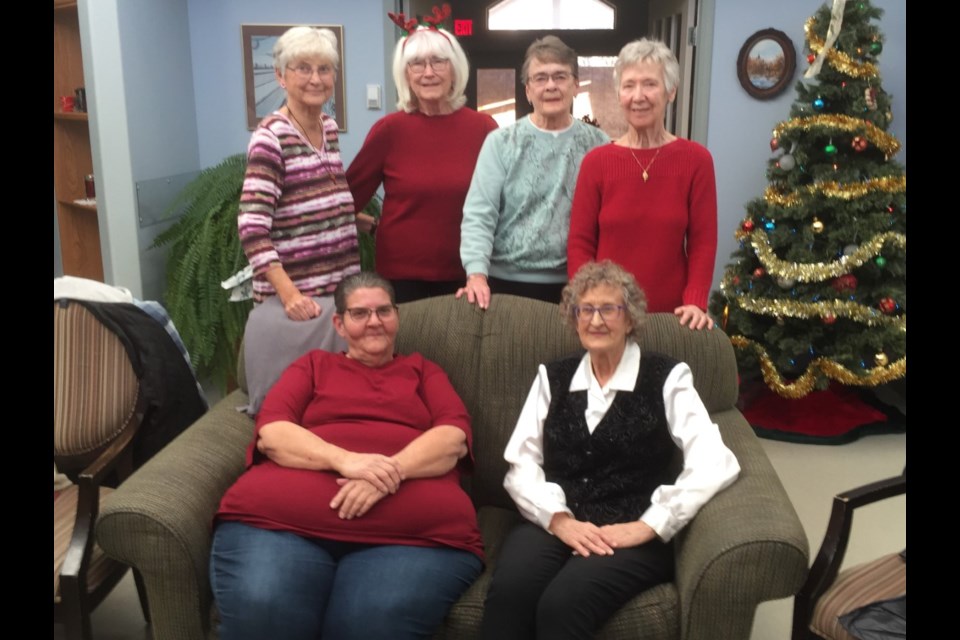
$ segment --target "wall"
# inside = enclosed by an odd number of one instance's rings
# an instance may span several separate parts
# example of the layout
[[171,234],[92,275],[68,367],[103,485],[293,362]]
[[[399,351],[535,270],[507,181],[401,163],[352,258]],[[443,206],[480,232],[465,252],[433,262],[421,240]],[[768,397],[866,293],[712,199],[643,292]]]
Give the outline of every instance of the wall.
[[[779,122],[789,118],[789,111],[796,94],[793,85],[777,97],[767,101],[754,100],[742,88],[737,78],[736,62],[741,46],[756,30],[775,28],[787,34],[797,49],[797,71],[794,80],[799,80],[807,67],[803,25],[822,3],[813,1],[798,2],[759,0],[721,0],[716,4],[713,40],[707,139],[707,145],[715,159],[719,212],[719,239],[714,281],[718,288],[724,268],[737,245],[732,235],[744,217],[746,202],[761,195],[768,183],[765,176],[766,162],[771,156],[769,145],[772,130]],[[886,11],[877,25],[886,39],[879,61],[884,90],[892,95],[894,120],[889,130],[901,143],[902,148],[896,159],[906,167],[906,3],[901,0],[873,0],[873,5]]]
[[[229,155],[245,151],[250,135],[246,122],[241,35],[241,24],[339,24],[343,26],[344,56],[342,72],[345,76],[347,131],[341,134],[341,149],[345,166],[355,156],[372,124],[385,114],[394,110],[395,92],[385,86],[389,72],[388,58],[392,53],[394,30],[386,15],[394,6],[393,0],[354,0],[350,2],[293,0],[266,2],[259,0],[188,0],[190,37],[193,54],[194,92],[196,96],[197,130],[201,166],[209,166]],[[365,97],[367,83],[381,85],[382,109],[367,110]]]
[[140,188],[144,184],[164,183],[166,177],[199,169],[192,76],[192,61],[187,25],[186,0],[170,0],[160,3],[149,0],[103,0],[80,3],[81,30],[95,172],[97,176],[98,213],[106,283],[129,288],[139,298],[158,299],[166,283],[164,252],[148,249],[156,233],[168,224],[157,224],[158,216],[174,193],[172,188]]

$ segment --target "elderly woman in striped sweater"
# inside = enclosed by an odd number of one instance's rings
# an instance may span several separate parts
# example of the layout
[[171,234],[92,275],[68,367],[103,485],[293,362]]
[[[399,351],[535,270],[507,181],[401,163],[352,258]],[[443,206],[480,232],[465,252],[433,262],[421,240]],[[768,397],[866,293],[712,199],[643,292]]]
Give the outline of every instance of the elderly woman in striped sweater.
[[242,247],[253,269],[253,298],[259,303],[276,296],[289,320],[304,321],[319,317],[324,306],[333,306],[316,297],[331,295],[342,278],[360,271],[357,218],[339,152],[338,123],[322,110],[333,93],[339,62],[336,36],[329,30],[302,26],[291,28],[278,38],[273,50],[275,73],[279,85],[286,93],[286,104],[260,121],[249,143],[247,168],[241,197],[238,225]]

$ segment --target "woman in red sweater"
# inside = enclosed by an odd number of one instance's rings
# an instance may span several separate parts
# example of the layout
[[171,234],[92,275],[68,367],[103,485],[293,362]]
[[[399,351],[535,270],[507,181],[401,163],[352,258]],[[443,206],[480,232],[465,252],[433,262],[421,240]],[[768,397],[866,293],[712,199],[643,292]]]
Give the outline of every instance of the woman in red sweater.
[[664,128],[665,107],[675,99],[680,67],[671,50],[661,42],[643,39],[628,43],[621,51],[613,71],[620,103],[629,126],[624,136],[587,154],[582,163],[573,200],[568,248],[568,271],[571,278],[588,261],[610,259],[631,272],[647,295],[649,312],[674,312],[681,324],[694,329],[713,328],[714,322],[705,312],[712,283],[717,241],[717,200],[713,161],[709,151],[698,143],[676,137]]
[[334,326],[349,346],[344,354],[313,350],[293,363],[269,392],[258,415],[245,470],[223,496],[217,515],[211,553],[211,584],[220,615],[220,637],[226,640],[353,638],[402,640],[431,639],[452,605],[480,574],[484,553],[474,507],[459,483],[460,471],[471,467],[470,417],[443,370],[418,354],[398,355],[393,351],[400,320],[390,283],[373,272],[363,272],[343,279],[334,295]]
[[464,91],[470,74],[466,55],[454,36],[427,19],[419,26],[400,15],[391,17],[409,33],[396,44],[392,73],[399,93],[398,111],[383,118],[373,125],[362,147],[348,169],[346,177],[358,209],[365,207],[382,183],[384,192],[382,214],[376,232],[376,270],[394,284],[398,303],[434,296],[455,293],[466,277],[460,261],[460,229],[464,202],[481,146],[488,133],[498,127],[494,119],[464,106]]

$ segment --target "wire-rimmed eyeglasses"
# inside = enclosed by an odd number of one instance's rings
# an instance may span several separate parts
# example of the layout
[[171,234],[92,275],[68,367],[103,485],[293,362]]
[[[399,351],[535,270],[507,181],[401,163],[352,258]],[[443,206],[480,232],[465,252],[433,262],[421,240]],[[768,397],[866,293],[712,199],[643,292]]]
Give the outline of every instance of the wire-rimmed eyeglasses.
[[543,73],[539,73],[529,78],[528,82],[534,86],[541,87],[546,85],[552,79],[555,85],[561,85],[566,83],[572,78],[572,74],[568,72],[557,72],[552,74]]
[[334,66],[327,64],[321,64],[315,67],[307,63],[301,63],[294,66],[287,66],[288,69],[294,72],[297,77],[303,80],[308,80],[312,78],[314,73],[316,73],[322,77],[330,75],[334,72]]
[[407,64],[408,68],[413,72],[419,74],[424,72],[428,63],[434,72],[443,72],[448,68],[450,61],[448,58],[434,56],[429,58],[417,58],[410,60]]
[[345,313],[353,320],[359,322],[367,322],[374,312],[382,322],[395,317],[398,308],[394,305],[383,305],[373,309],[362,307],[346,308]]
[[578,305],[573,308],[574,315],[580,322],[587,323],[591,321],[597,312],[603,321],[618,319],[626,307],[622,305],[607,304],[596,307],[589,305]]

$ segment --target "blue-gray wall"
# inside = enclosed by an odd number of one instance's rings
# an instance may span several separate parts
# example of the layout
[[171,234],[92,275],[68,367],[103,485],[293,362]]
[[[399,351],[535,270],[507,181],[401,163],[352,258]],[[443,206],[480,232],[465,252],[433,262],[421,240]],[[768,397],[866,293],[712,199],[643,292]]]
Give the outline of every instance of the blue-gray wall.
[[202,166],[209,166],[229,155],[245,151],[250,135],[246,123],[241,34],[241,24],[337,24],[343,26],[344,56],[342,72],[345,76],[347,132],[341,134],[341,149],[345,164],[354,157],[373,123],[392,109],[394,99],[384,99],[380,110],[367,110],[365,96],[366,84],[378,84],[386,98],[385,38],[393,39],[393,27],[385,13],[393,8],[393,0],[312,0],[188,0],[190,38],[193,54],[193,77],[197,116],[197,132]]
[[[737,245],[732,235],[744,216],[746,203],[762,194],[768,183],[765,176],[766,162],[771,156],[769,145],[772,130],[780,122],[789,118],[790,107],[796,95],[793,85],[776,98],[765,101],[756,100],[745,92],[738,81],[736,63],[741,46],[756,30],[775,28],[787,34],[797,48],[797,68],[795,80],[799,80],[807,68],[803,24],[822,4],[818,2],[781,0],[716,0],[709,107],[707,145],[715,159],[719,210],[719,239],[714,281],[717,286],[723,274],[723,269]],[[894,119],[889,132],[900,141],[902,148],[896,159],[906,166],[906,3],[902,0],[873,0],[873,5],[886,10],[878,25],[887,40],[880,58],[880,70],[884,89],[892,95]]]

